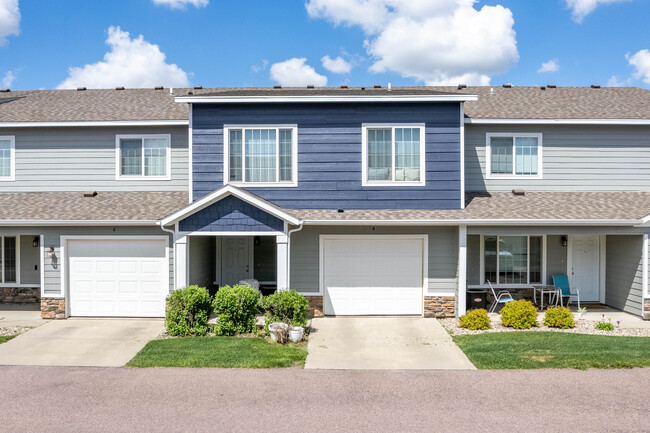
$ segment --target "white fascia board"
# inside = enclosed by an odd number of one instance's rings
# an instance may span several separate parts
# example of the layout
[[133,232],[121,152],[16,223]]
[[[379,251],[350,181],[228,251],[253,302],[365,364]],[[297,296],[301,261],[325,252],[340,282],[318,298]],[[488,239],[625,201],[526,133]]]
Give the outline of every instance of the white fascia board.
[[101,127],[124,126],[185,126],[189,125],[189,121],[180,119],[178,120],[138,120],[116,121],[53,121],[17,122],[0,122],[0,128],[16,128],[49,127]]
[[304,220],[303,225],[378,225],[411,226],[454,225],[485,226],[514,225],[549,226],[634,226],[639,223],[639,220],[553,220],[500,219],[502,220],[494,219],[454,219],[426,220],[421,220]]
[[163,219],[159,222],[162,227],[176,222],[194,213],[195,213],[229,195],[232,195],[268,213],[293,225],[300,225],[302,220],[300,220],[267,204],[267,203],[250,193],[230,185],[227,185],[222,188],[210,194]]
[[312,95],[308,96],[183,96],[174,98],[176,102],[189,103],[299,103],[346,102],[453,102],[478,101],[477,95],[380,95],[360,96],[356,95],[340,96],[331,96]]
[[109,226],[113,225],[132,226],[154,226],[158,225],[158,221],[154,220],[0,220],[0,226]]
[[466,118],[464,123],[469,124],[524,124],[557,125],[650,125],[650,119],[501,119],[479,118]]

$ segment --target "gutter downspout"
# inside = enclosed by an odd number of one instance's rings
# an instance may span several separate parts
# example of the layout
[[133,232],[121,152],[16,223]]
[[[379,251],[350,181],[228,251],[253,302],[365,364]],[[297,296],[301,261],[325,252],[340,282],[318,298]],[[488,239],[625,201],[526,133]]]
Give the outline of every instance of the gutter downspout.
[[172,245],[174,245],[173,252],[174,263],[173,270],[174,268],[173,277],[173,287],[175,291],[177,286],[176,275],[176,255],[175,251],[176,231],[172,229],[168,229],[163,226],[161,221],[158,221],[157,223],[163,231],[170,233],[172,236]]
[[291,289],[291,277],[290,273],[291,261],[291,235],[302,230],[304,226],[304,222],[301,220],[298,227],[287,232],[287,256],[288,254],[287,261],[287,278],[289,289]]

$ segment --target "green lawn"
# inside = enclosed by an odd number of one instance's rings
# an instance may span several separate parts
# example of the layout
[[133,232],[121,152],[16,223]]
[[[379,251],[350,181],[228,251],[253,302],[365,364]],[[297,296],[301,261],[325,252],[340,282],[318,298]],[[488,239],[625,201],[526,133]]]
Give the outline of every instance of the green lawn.
[[127,365],[131,367],[210,367],[233,368],[263,368],[290,367],[296,365],[303,366],[307,355],[307,351],[297,347],[285,346],[268,342],[261,338],[211,337],[186,337],[150,341]]
[[478,369],[517,369],[562,368],[586,369],[591,368],[629,368],[650,366],[650,338],[590,335],[550,332],[504,332],[452,337],[456,343],[474,364]]
[[0,344],[4,343],[16,337],[16,335],[13,335],[9,336],[0,336]]

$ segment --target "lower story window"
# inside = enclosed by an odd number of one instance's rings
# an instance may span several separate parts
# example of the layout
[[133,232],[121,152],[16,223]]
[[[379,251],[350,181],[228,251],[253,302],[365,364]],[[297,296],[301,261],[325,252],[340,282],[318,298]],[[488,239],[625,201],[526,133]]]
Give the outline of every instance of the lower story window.
[[2,283],[13,283],[17,282],[17,241],[16,237],[2,236],[1,239],[1,253]]
[[489,281],[496,284],[527,284],[542,283],[542,236],[484,236],[484,282]]

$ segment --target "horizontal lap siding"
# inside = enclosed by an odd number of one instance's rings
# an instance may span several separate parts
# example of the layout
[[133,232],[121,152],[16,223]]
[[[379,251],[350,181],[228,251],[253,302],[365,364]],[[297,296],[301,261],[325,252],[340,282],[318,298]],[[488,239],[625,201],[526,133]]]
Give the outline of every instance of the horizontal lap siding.
[[[460,204],[460,161],[459,104],[342,104],[292,105],[193,106],[193,178],[194,198],[197,199],[223,186],[223,124],[298,124],[298,188],[246,188],[263,198],[285,208],[412,209],[443,209],[458,208]],[[425,123],[426,157],[426,187],[362,187],[362,123]]]
[[642,315],[642,258],[643,236],[607,236],[606,279],[606,303],[611,306],[636,315]]
[[[471,191],[508,191],[514,188],[522,188],[532,191],[646,191],[650,190],[650,126],[593,126],[505,125],[501,126],[469,125],[465,129],[465,156],[466,190]],[[543,179],[485,179],[486,168],[485,164],[486,136],[487,132],[523,132],[543,134]]]
[[[0,135],[15,136],[15,169],[16,173],[14,182],[0,182],[0,192],[38,192],[95,190],[100,191],[186,191],[188,187],[189,172],[188,153],[188,133],[186,127],[143,127],[105,128],[85,127],[83,128],[24,128],[0,131]],[[171,134],[171,180],[116,180],[116,137],[120,134]]]

